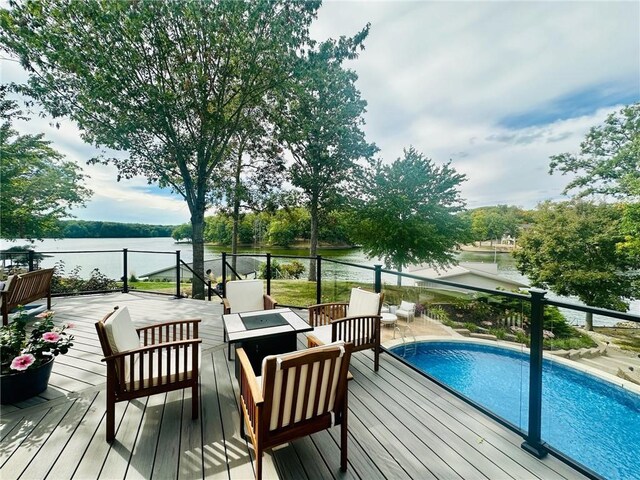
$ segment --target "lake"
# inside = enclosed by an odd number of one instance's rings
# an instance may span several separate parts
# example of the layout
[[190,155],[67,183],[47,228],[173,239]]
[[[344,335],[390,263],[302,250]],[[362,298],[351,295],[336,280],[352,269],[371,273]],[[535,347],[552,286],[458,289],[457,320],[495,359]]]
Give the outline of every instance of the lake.
[[[43,267],[53,267],[57,262],[64,261],[64,269],[67,275],[72,269],[79,267],[81,277],[88,277],[94,267],[110,278],[122,278],[122,248],[128,248],[128,267],[129,275],[143,276],[147,273],[174,265],[176,261],[176,251],[180,250],[180,258],[187,263],[192,261],[192,244],[177,243],[171,237],[158,237],[156,238],[138,238],[64,239],[59,240],[47,239],[35,243],[36,251],[47,252],[47,258],[41,263]],[[529,280],[517,271],[514,260],[510,254],[487,252],[461,252],[457,257],[459,261],[497,263],[500,275],[526,283]],[[323,277],[334,277],[339,280],[350,279],[373,282],[373,272],[323,262]],[[361,249],[331,249],[319,249],[320,255],[342,261],[370,266],[382,262],[367,258]],[[292,249],[275,248],[264,250],[249,247],[240,249],[242,253],[264,253],[268,251],[273,255],[291,255],[308,256],[308,249]],[[222,251],[230,252],[230,247],[205,246],[205,259],[217,258]],[[572,324],[584,324],[584,314],[571,311],[563,311]],[[594,323],[598,325],[612,325],[617,321],[603,317],[594,317]],[[27,241],[8,242],[2,239],[0,246],[3,250],[16,245],[25,245]],[[635,314],[640,314],[640,299],[631,303],[629,311]],[[563,300],[576,303],[575,299],[557,296],[550,292],[548,296],[554,299]],[[395,276],[383,276],[383,282],[395,283]]]

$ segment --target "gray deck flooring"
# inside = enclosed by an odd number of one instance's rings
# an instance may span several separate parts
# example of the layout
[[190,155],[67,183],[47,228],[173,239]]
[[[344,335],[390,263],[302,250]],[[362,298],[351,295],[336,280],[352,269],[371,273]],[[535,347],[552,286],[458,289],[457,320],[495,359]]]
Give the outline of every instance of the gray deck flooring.
[[[219,303],[136,294],[115,294],[55,299],[56,322],[75,322],[75,346],[68,355],[56,359],[50,388],[40,396],[20,404],[2,407],[0,427],[0,476],[3,480],[16,479],[222,478],[227,479],[253,479],[253,448],[240,436],[234,363],[226,360],[226,347],[222,340],[221,309]],[[265,458],[265,478],[300,479],[405,479],[484,479],[543,479],[582,478],[580,474],[551,456],[539,461],[520,448],[521,437],[477,411],[390,356],[382,354],[380,371],[375,374],[370,353],[360,352],[353,356],[351,371],[354,377],[349,386],[349,470],[344,474],[339,471],[339,428],[319,433],[273,450]],[[93,324],[117,305],[128,306],[137,324],[181,318],[202,318],[203,360],[201,371],[201,409],[198,421],[191,421],[190,391],[171,392],[116,405],[116,441],[110,445],[104,441],[105,427],[104,366]]]

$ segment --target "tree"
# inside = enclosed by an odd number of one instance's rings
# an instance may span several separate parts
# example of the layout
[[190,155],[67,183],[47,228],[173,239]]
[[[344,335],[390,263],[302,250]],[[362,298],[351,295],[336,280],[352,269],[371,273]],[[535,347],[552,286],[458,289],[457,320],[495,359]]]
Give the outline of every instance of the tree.
[[[549,289],[562,296],[574,295],[588,305],[625,311],[628,307],[627,299],[640,296],[640,257],[620,253],[616,246],[623,238],[620,227],[622,212],[620,205],[598,204],[582,200],[575,200],[570,202],[556,203],[546,202],[539,205],[534,224],[521,235],[518,248],[514,253],[518,269],[530,279],[535,286]],[[592,330],[592,315],[587,314],[587,329]]]
[[6,99],[6,87],[0,90],[0,170],[1,185],[0,206],[1,215],[0,237],[7,239],[41,239],[48,236],[56,236],[60,231],[59,221],[63,218],[71,216],[70,211],[72,207],[84,205],[92,192],[83,185],[85,177],[76,163],[64,160],[64,156],[51,147],[49,142],[44,139],[44,134],[32,135],[20,135],[11,127],[14,118],[25,118],[14,101]]
[[192,238],[192,225],[187,223],[178,226],[173,229],[171,233],[172,238],[177,241],[185,241],[190,242]]
[[[230,143],[255,105],[263,105],[266,97],[285,87],[298,54],[308,43],[309,26],[319,7],[319,2],[289,2],[284,0],[258,1],[113,2],[96,0],[37,0],[0,11],[0,45],[17,57],[30,74],[29,84],[19,89],[36,99],[54,117],[67,116],[78,124],[84,140],[97,146],[128,152],[126,157],[98,157],[95,161],[115,164],[122,179],[144,174],[151,183],[170,188],[185,199],[190,210],[193,233],[193,259],[195,272],[204,270],[204,213],[218,193],[215,174],[230,154]],[[194,278],[193,296],[203,298],[203,281]]]
[[471,232],[474,241],[481,241],[490,240],[492,245],[494,240],[498,239],[505,235],[509,235],[515,238],[519,233],[519,228],[521,224],[525,223],[523,210],[515,206],[501,205],[487,207],[480,207],[469,212],[465,212],[465,216],[469,217],[471,222]]
[[578,198],[594,194],[611,195],[618,198],[625,198],[639,193],[631,194],[640,182],[640,103],[635,103],[609,115],[603,125],[592,127],[581,144],[578,154],[567,153],[551,156],[550,175],[559,170],[562,174],[574,174],[577,176],[565,187],[564,194],[576,189]]
[[[366,142],[361,128],[364,123],[363,116],[366,105],[355,85],[358,76],[352,71],[343,68],[342,63],[347,59],[354,59],[368,33],[368,26],[352,38],[343,37],[337,42],[331,40],[323,43],[316,49],[310,51],[297,72],[295,91],[281,110],[277,122],[281,139],[291,153],[294,161],[289,170],[291,183],[302,191],[310,214],[310,257],[316,257],[318,244],[319,220],[323,210],[329,210],[338,195],[343,192],[350,179],[356,178],[358,160],[371,158],[378,148]],[[308,280],[316,281],[315,261],[311,260]]]
[[[404,154],[390,165],[377,164],[373,177],[362,183],[363,197],[358,203],[353,213],[352,239],[361,246],[369,257],[382,257],[387,267],[394,267],[399,271],[409,264],[427,263],[433,265],[446,265],[454,262],[452,250],[459,242],[468,236],[465,220],[456,214],[463,210],[464,203],[460,196],[459,187],[466,177],[456,172],[449,162],[439,167],[411,146]],[[398,277],[399,285],[402,277]]]

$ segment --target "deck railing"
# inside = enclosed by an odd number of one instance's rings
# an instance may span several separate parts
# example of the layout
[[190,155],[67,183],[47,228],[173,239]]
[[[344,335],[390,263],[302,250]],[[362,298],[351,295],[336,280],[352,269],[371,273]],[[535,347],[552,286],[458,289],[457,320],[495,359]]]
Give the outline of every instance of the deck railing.
[[[298,260],[315,266],[315,280],[309,282],[308,275],[298,281],[315,286],[315,298],[308,298],[309,289],[298,288],[303,294],[303,302],[289,301],[283,303],[287,306],[304,308],[311,303],[322,303],[328,301],[347,300],[351,286],[362,286],[378,292],[385,292],[386,302],[399,304],[401,300],[418,301],[427,289],[418,285],[440,285],[456,291],[482,295],[490,299],[507,299],[528,313],[525,317],[521,312],[509,312],[503,320],[504,324],[527,321],[530,338],[529,349],[521,349],[529,355],[528,370],[523,373],[528,375],[528,386],[525,405],[521,405],[522,410],[527,412],[524,421],[519,424],[503,419],[488,409],[468,399],[435,378],[430,378],[523,436],[522,448],[540,459],[550,452],[586,475],[598,479],[599,473],[547,442],[543,435],[543,422],[550,423],[554,418],[543,418],[543,337],[550,334],[544,328],[545,309],[556,306],[565,312],[583,312],[617,321],[625,321],[640,325],[640,316],[633,314],[549,299],[545,290],[530,288],[526,294],[467,285],[442,279],[429,278],[384,268],[380,265],[367,266],[336,260],[319,255],[315,257],[274,255],[238,254],[237,256],[248,256],[265,259],[264,276],[267,293],[273,296],[280,302],[277,290],[279,283],[273,281],[273,262]],[[223,253],[223,284],[230,279],[228,262],[232,255]],[[413,281],[415,285],[403,287],[396,285],[404,279]],[[337,271],[336,267],[347,267],[351,275],[346,273],[344,269]],[[387,352],[402,361],[403,357]],[[592,435],[585,431],[583,435]],[[619,383],[625,385],[624,379]]]
[[[382,264],[370,266],[336,260],[320,255],[313,257],[304,256],[274,255],[268,254],[236,254],[235,258],[250,257],[264,261],[260,272],[250,272],[255,277],[261,276],[264,280],[267,293],[274,296],[281,305],[302,308],[314,303],[348,300],[350,287],[358,286],[385,293],[385,301],[398,304],[402,300],[419,302],[428,295],[435,295],[429,287],[437,285],[467,294],[482,295],[489,299],[502,299],[521,306],[521,311],[507,313],[501,325],[512,325],[515,317],[521,326],[523,321],[529,321],[530,344],[528,349],[522,349],[529,355],[528,370],[528,392],[526,401],[527,420],[518,424],[499,417],[494,413],[464,397],[463,398],[524,437],[523,448],[540,459],[549,452],[562,459],[588,476],[598,478],[598,473],[545,441],[542,429],[543,421],[549,422],[553,419],[542,418],[543,404],[542,392],[543,380],[543,342],[545,309],[556,307],[565,312],[583,312],[617,321],[640,323],[640,315],[575,304],[551,299],[544,290],[530,289],[526,294],[473,286],[441,279],[429,278],[383,268]],[[169,295],[181,296],[181,270],[185,269],[206,283],[210,301],[212,289],[211,282],[196,272],[180,258],[180,251],[143,251],[123,249],[119,250],[38,252],[29,251],[25,253],[3,252],[3,259],[17,260],[31,270],[37,267],[37,255],[100,255],[100,262],[121,262],[121,287],[107,291],[129,292],[133,256],[158,255],[173,256],[175,268],[175,291]],[[233,254],[221,253],[221,263],[222,282],[218,293],[224,296],[225,284],[227,280],[243,276],[233,268]],[[304,266],[304,272],[287,270],[283,266],[284,262],[300,261]],[[443,320],[446,314],[436,305],[433,311],[438,320]],[[282,283],[282,272],[288,272],[289,281]],[[73,291],[69,294],[95,293],[95,291]],[[402,286],[402,280],[410,280],[414,285]],[[431,377],[435,381],[459,396],[457,392]],[[309,268],[313,268],[313,280],[309,280]],[[296,288],[291,288],[291,280],[297,280]],[[387,352],[403,361],[403,357]]]

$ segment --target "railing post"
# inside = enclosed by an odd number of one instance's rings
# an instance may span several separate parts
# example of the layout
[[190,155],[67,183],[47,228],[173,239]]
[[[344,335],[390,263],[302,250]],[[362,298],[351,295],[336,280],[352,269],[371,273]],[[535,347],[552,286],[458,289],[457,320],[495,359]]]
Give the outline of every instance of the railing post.
[[30,272],[34,270],[34,250],[28,250],[28,269]]
[[529,396],[529,412],[527,436],[525,442],[520,446],[528,452],[538,458],[542,458],[546,456],[548,452],[541,441],[541,419],[542,397],[543,341],[543,329],[544,299],[546,291],[539,289],[533,288],[529,290],[531,298],[530,351]]
[[226,256],[227,256],[226,252],[222,252],[222,266],[221,264],[222,272],[222,294],[223,298],[226,298],[226,262],[227,264]]
[[271,295],[271,273],[272,275],[271,268],[271,254],[267,252],[266,257],[266,282],[267,280],[266,289],[267,295]]
[[322,256],[317,254],[316,259],[316,303],[318,304],[322,303]]
[[212,288],[211,283],[212,283],[210,279],[208,279],[207,282],[208,301],[211,301],[212,297]]
[[375,272],[374,289],[375,293],[381,293],[382,289],[381,274],[382,265],[378,264],[376,264],[375,266],[374,264]]
[[180,254],[180,250],[176,250],[176,293],[175,297],[177,298],[181,298],[181,269]]
[[128,281],[128,250],[127,248],[123,248],[123,290],[122,288],[123,293],[127,293],[129,292]]

